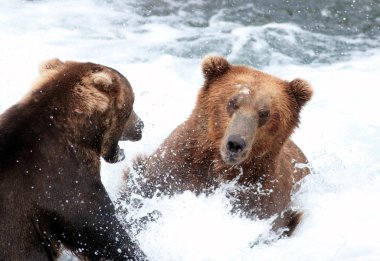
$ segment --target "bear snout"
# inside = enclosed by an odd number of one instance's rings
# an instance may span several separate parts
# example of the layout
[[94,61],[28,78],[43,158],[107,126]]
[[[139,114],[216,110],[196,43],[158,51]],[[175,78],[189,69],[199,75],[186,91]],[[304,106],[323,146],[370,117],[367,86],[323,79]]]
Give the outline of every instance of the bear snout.
[[247,143],[245,139],[239,135],[230,135],[232,136],[228,136],[224,144],[221,149],[221,153],[223,161],[229,165],[235,165],[241,163],[245,158],[247,154]]
[[142,137],[142,132],[144,128],[144,122],[140,119],[133,125],[135,125],[136,131],[136,141],[141,139]]
[[235,154],[242,152],[246,146],[246,143],[244,139],[239,136],[235,135],[233,135],[228,138],[226,146],[227,150],[232,153],[237,153]]
[[127,122],[126,123],[121,137],[120,140],[139,141],[142,137],[142,132],[144,127],[144,123],[143,122],[133,110]]

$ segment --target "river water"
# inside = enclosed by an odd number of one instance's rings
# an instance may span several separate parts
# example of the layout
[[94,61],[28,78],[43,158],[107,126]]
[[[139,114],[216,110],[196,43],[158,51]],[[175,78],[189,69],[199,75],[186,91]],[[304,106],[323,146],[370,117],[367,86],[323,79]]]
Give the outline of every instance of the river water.
[[[292,137],[308,157],[315,172],[305,179],[300,190],[294,196],[294,205],[306,212],[303,221],[292,237],[269,244],[259,244],[251,249],[250,245],[269,225],[269,220],[250,220],[229,214],[230,205],[223,192],[219,191],[207,197],[185,193],[176,197],[146,200],[142,209],[130,209],[128,216],[121,216],[122,220],[132,221],[154,210],[162,213],[158,219],[149,223],[139,231],[134,227],[131,231],[150,260],[181,261],[311,260],[380,260],[380,206],[380,49],[380,0],[374,0],[285,0],[230,1],[224,0],[207,1],[195,0],[148,0],[18,1],[0,0],[0,112],[21,98],[38,75],[38,64],[45,59],[57,57],[63,60],[90,61],[105,64],[122,72],[131,82],[136,95],[135,110],[145,122],[144,138],[138,143],[121,143],[127,154],[126,160],[113,166],[102,162],[102,178],[113,199],[117,200],[122,170],[129,165],[135,154],[151,153],[176,126],[188,117],[194,105],[198,89],[202,84],[200,63],[203,56],[210,53],[223,55],[232,63],[246,64],[288,80],[298,77],[307,79],[314,87],[314,97],[302,112],[301,124]],[[69,260],[73,258],[67,253],[61,260]]]

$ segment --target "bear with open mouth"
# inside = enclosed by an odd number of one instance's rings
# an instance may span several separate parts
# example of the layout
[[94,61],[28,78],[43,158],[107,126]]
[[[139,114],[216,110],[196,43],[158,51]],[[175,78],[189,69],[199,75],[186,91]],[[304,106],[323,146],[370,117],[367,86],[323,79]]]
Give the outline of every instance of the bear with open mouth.
[[101,181],[100,172],[101,156],[110,164],[124,159],[124,153],[118,145],[119,140],[140,140],[143,124],[133,110],[134,96],[133,91],[127,79],[116,70],[99,64],[69,61],[63,62],[57,59],[51,59],[42,64],[40,71],[41,76],[27,95],[19,102],[0,115],[0,260],[53,260],[58,259],[62,245],[78,256],[87,260],[147,260],[137,243],[133,241],[117,219],[114,207]]

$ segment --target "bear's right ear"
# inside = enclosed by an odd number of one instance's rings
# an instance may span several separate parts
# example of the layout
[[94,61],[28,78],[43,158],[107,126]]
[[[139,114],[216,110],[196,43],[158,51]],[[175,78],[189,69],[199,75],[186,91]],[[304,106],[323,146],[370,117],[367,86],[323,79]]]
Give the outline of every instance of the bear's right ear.
[[92,72],[91,77],[92,81],[97,87],[102,89],[102,90],[107,92],[112,91],[111,88],[113,81],[111,75],[109,75],[109,73],[102,71],[99,72],[93,73]]
[[39,68],[40,75],[42,75],[49,71],[56,70],[60,67],[64,65],[64,63],[57,58],[52,58],[54,59],[45,60],[47,61],[42,62]]
[[[91,82],[94,86],[96,88],[102,92],[107,94],[110,97],[116,97],[116,104],[120,110],[124,105],[128,91],[124,90],[126,89],[121,86],[127,86],[130,90],[129,96],[133,96],[133,91],[131,91],[131,87],[127,79],[126,79],[121,75],[115,75],[115,73],[106,69],[91,74],[90,79]],[[121,79],[124,78],[124,80]]]
[[230,69],[230,65],[227,60],[223,57],[221,56],[209,55],[204,58],[202,62],[202,71],[204,75],[206,83],[207,84],[211,83],[212,82],[219,77],[225,73]]

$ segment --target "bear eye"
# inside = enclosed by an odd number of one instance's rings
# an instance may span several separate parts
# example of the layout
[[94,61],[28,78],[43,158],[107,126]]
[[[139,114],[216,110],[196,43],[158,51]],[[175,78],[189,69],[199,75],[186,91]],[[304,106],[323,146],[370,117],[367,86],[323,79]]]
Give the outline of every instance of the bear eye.
[[269,110],[260,110],[259,113],[259,121],[258,123],[259,127],[263,126],[267,121],[269,117]]
[[238,109],[237,99],[235,98],[233,99],[231,99],[228,103],[227,107],[227,111],[230,116],[232,115],[234,111]]

